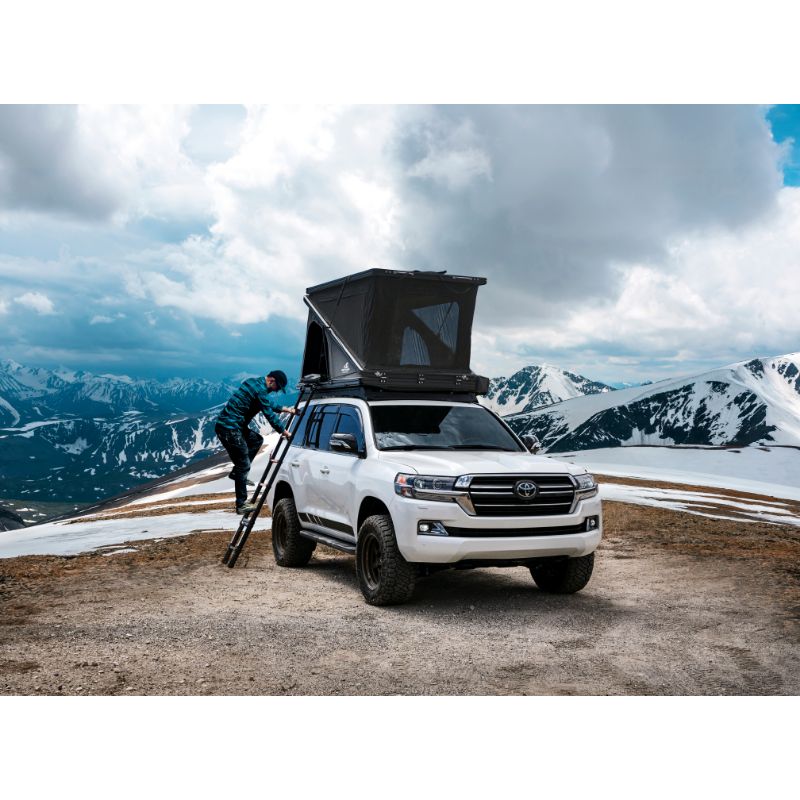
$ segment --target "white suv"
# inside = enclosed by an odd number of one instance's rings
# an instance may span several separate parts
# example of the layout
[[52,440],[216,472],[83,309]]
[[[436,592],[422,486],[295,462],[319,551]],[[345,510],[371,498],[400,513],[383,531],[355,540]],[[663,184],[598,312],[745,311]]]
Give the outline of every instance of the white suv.
[[358,580],[367,603],[378,605],[402,603],[411,598],[416,578],[446,567],[527,566],[540,590],[559,593],[576,593],[588,583],[602,530],[601,504],[595,479],[582,468],[534,455],[499,417],[477,403],[418,399],[374,400],[339,395],[313,400],[307,408],[268,497],[273,516],[272,535],[276,563],[292,568],[307,564],[318,542],[355,555]]

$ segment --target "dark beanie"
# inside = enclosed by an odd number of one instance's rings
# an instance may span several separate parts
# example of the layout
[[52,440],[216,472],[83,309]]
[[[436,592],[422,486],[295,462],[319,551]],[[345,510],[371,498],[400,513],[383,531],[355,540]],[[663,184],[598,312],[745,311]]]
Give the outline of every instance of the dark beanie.
[[284,391],[288,383],[288,380],[286,375],[283,371],[279,370],[275,370],[268,373],[267,377],[273,378],[276,382],[280,390]]

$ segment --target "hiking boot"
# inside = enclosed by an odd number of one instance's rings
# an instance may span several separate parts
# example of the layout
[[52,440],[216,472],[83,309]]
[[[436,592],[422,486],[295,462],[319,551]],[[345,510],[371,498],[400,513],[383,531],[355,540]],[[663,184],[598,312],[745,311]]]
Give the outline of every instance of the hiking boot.
[[[235,480],[235,476],[232,470],[228,475],[227,477],[232,480]],[[252,482],[249,478],[245,481],[247,485],[251,486],[255,485],[253,481]]]
[[241,505],[236,505],[236,513],[240,515],[248,515],[256,510],[256,505],[248,502]]

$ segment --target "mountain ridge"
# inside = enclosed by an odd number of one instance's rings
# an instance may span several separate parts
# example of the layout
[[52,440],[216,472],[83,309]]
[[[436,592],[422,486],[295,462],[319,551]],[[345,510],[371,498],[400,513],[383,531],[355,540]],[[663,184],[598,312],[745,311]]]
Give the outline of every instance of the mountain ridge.
[[722,445],[780,444],[800,447],[800,352],[781,356],[751,359],[686,377],[665,379],[648,385],[619,390],[611,394],[577,397],[548,407],[508,416],[505,421],[519,434],[532,433],[539,437],[545,450],[552,452],[632,445]]
[[586,395],[610,392],[615,390],[611,386],[559,368],[546,363],[541,365],[527,365],[508,377],[491,378],[488,392],[485,398],[480,398],[481,403],[501,416],[517,413],[523,413],[572,398]]

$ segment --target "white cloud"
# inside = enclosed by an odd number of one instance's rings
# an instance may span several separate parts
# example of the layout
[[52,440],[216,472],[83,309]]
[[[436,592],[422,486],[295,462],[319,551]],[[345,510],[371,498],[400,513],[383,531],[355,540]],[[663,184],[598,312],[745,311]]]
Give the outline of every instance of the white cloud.
[[442,125],[425,128],[423,134],[425,155],[406,170],[407,176],[414,178],[427,178],[452,190],[462,190],[479,178],[491,179],[491,158],[482,148],[471,120],[465,119],[453,127]]
[[55,313],[53,303],[47,295],[37,292],[27,292],[20,296],[14,298],[14,302],[22,306],[35,311],[41,315],[49,315]]
[[300,318],[306,313],[301,298],[307,286],[371,266],[400,266],[392,255],[398,246],[398,206],[392,164],[387,152],[397,111],[386,108],[250,108],[237,153],[228,161],[210,166],[206,181],[214,200],[216,219],[208,236],[189,237],[181,246],[154,250],[137,260],[136,273],[127,277],[127,288],[131,295],[202,316],[236,324],[260,322],[275,314]]
[[202,172],[182,150],[182,142],[189,133],[190,106],[0,106],[0,205],[13,214],[28,212],[63,214],[88,220],[102,220],[114,217],[120,222],[143,217],[183,219],[209,215],[209,199]]
[[[127,315],[121,311],[111,316],[104,314],[98,314],[91,317],[89,324],[93,326],[100,324],[111,324],[117,321],[125,319]],[[106,298],[106,304],[110,304],[110,299]]]
[[[523,353],[565,351],[587,361],[590,376],[636,375],[638,362],[660,359],[665,365],[650,377],[684,372],[693,364],[708,366],[758,355],[776,355],[795,351],[800,337],[800,316],[797,311],[800,270],[800,187],[785,187],[780,191],[774,213],[753,224],[732,230],[715,229],[671,242],[663,261],[619,267],[621,292],[598,304],[576,301],[574,309],[557,323],[540,324],[535,318],[510,332],[495,322],[476,338],[475,357],[486,369],[498,363],[509,369],[525,360]],[[625,368],[610,363],[608,353],[629,354]]]

